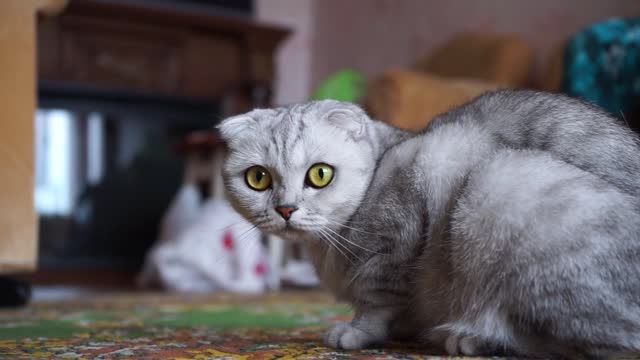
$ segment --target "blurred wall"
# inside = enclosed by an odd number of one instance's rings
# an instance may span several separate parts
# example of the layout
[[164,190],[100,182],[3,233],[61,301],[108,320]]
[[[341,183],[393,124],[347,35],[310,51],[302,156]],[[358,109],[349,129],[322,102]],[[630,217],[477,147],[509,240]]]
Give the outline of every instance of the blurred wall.
[[[283,75],[290,82],[277,85],[288,91],[309,90],[330,73],[341,68],[349,67],[361,70],[371,76],[387,68],[408,65],[459,31],[471,30],[519,33],[528,39],[536,51],[536,74],[541,73],[552,49],[573,33],[592,22],[612,16],[629,16],[640,15],[640,0],[447,0],[304,0],[256,0],[258,17],[268,12],[278,15],[268,20],[284,23],[290,21],[298,25],[303,24],[301,33],[284,46],[283,53],[288,51],[296,56],[279,58],[279,72],[302,71],[301,62],[310,69],[310,79],[305,76],[298,78],[291,74]],[[304,6],[304,17],[288,18],[289,12]]]
[[284,25],[292,30],[292,35],[278,48],[276,56],[276,78],[273,102],[279,105],[306,101],[310,92],[313,72],[311,66],[313,28],[312,11],[314,0],[255,0],[255,11],[257,19],[264,22]]

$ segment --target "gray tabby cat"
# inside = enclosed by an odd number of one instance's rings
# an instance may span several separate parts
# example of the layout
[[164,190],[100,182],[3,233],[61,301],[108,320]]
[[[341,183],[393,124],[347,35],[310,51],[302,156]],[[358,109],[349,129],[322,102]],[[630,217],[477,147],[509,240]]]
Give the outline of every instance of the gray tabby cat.
[[307,242],[320,280],[339,298],[352,303],[356,314],[351,322],[338,324],[325,333],[325,342],[334,348],[359,349],[388,340],[413,338],[435,344],[450,354],[474,355],[504,353],[531,356],[572,357],[580,355],[599,357],[640,351],[640,143],[632,132],[598,108],[566,97],[530,91],[502,91],[486,94],[435,119],[422,134],[408,133],[373,120],[354,104],[323,100],[279,109],[260,109],[225,120],[218,128],[230,148],[222,171],[232,206],[263,231]]

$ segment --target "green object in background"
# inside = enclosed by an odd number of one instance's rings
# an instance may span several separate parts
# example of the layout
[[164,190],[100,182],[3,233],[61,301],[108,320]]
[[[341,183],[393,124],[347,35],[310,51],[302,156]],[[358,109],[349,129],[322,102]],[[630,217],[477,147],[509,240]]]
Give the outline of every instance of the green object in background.
[[364,75],[353,70],[345,69],[332,74],[320,84],[312,94],[312,100],[330,99],[351,102],[356,102],[364,95],[366,87],[366,79]]

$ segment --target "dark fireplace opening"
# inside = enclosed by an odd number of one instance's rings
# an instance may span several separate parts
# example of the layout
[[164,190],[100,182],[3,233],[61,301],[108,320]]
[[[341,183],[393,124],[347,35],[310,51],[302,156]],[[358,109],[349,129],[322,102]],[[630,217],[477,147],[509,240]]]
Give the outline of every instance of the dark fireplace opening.
[[209,129],[219,120],[220,107],[211,101],[200,101],[175,97],[149,96],[128,92],[99,89],[85,86],[77,87],[41,81],[39,88],[38,111],[36,117],[36,160],[35,205],[40,218],[39,242],[39,270],[137,270],[143,262],[145,253],[156,239],[163,214],[182,182],[183,162],[172,146],[190,131]]

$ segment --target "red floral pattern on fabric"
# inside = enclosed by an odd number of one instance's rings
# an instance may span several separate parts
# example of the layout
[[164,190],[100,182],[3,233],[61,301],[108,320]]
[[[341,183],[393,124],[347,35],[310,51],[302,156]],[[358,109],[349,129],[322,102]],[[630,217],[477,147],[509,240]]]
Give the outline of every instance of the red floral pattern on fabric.
[[264,263],[260,262],[255,265],[254,272],[256,275],[260,276],[264,274],[265,274],[266,270]]
[[234,247],[234,243],[233,236],[231,233],[232,232],[225,232],[222,240],[223,248],[228,251],[232,251]]

